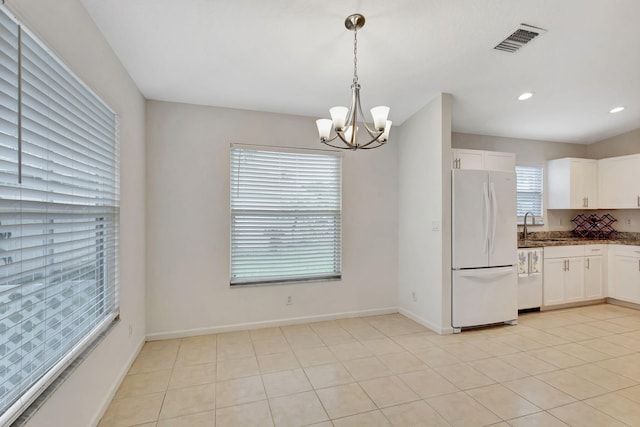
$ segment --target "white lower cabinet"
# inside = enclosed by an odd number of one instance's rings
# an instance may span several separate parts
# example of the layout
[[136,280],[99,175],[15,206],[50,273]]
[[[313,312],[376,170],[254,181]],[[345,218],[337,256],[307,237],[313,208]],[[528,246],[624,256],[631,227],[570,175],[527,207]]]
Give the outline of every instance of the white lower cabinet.
[[584,272],[584,257],[572,257],[567,258],[564,287],[565,291],[564,302],[567,303],[583,301],[585,299],[584,280],[585,277]]
[[606,295],[604,287],[604,271],[603,258],[602,254],[597,256],[585,256],[585,270],[584,283],[585,299],[595,299],[604,298]]
[[612,250],[609,279],[609,296],[618,300],[635,303],[640,303],[640,247],[636,246],[615,245]]
[[603,269],[603,258],[605,254],[604,245],[573,245],[567,246],[544,247],[543,305],[547,306],[570,303],[602,298],[606,297]]

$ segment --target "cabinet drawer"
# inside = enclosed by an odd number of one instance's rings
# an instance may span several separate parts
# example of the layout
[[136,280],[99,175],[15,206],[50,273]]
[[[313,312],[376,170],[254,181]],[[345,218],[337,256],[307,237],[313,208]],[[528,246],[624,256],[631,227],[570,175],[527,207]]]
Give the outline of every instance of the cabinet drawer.
[[[592,256],[603,255],[606,253],[606,249],[605,245],[585,245],[585,249],[584,254],[586,256]],[[639,254],[640,252],[640,246],[639,248]]]
[[613,248],[613,252],[615,255],[631,257],[640,257],[640,246],[622,245],[614,245]]
[[585,245],[572,245],[568,246],[544,246],[544,259],[556,258],[579,257],[584,256],[585,252]]

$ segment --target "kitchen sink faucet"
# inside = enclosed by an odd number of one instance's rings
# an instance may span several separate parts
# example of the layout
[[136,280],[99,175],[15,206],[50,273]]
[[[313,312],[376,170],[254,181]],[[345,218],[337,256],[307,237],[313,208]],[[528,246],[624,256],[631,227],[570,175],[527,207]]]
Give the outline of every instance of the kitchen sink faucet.
[[530,212],[526,212],[523,223],[523,240],[527,241],[527,233],[528,235],[527,228],[527,218],[530,214],[532,218],[532,222],[531,225],[535,225],[535,217],[533,213],[529,211]]

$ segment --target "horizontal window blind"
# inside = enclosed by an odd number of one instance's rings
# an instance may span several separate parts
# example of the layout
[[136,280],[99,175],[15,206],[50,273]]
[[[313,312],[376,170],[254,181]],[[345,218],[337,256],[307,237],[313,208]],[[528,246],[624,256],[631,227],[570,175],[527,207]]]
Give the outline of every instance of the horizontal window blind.
[[517,216],[524,217],[527,212],[532,212],[536,219],[541,219],[543,215],[543,169],[540,167],[524,166],[516,166],[517,182]]
[[44,378],[54,378],[74,354],[80,352],[79,344],[98,334],[103,326],[117,315],[117,261],[119,206],[119,169],[115,114],[36,39],[24,28],[8,17],[3,8],[0,18],[2,25],[0,32],[0,107],[3,111],[0,126],[0,413],[4,412],[0,424],[15,416],[36,397]]
[[231,284],[247,284],[339,278],[341,273],[341,156],[330,154],[273,151],[232,146],[231,151]]

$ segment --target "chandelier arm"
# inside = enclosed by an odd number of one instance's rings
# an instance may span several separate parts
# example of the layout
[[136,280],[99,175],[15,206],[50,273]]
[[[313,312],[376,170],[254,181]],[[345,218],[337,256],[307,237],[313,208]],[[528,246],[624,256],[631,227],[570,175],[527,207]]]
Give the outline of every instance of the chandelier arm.
[[338,139],[338,134],[336,131],[336,134],[332,137],[328,139],[321,139],[321,142],[330,142],[336,139],[337,137]]
[[[328,143],[328,141],[321,141],[324,144],[333,148],[345,150],[355,150],[355,148],[351,147],[339,146]],[[331,141],[336,138],[335,137],[330,140],[329,141]]]
[[363,149],[373,149],[378,148],[384,145],[384,143],[380,143],[379,141],[378,145],[370,146],[361,146],[358,148]]
[[[360,88],[358,84],[358,90],[356,94],[357,100],[356,107],[362,119],[362,123],[370,137],[376,139],[380,137],[384,132],[384,130],[380,131],[374,128],[374,129],[370,128],[367,124],[365,120],[365,116],[362,110],[360,99],[359,90]],[[368,142],[365,146],[369,144]]]
[[[372,138],[371,140],[364,144],[358,146],[358,148],[375,148],[384,144],[384,142],[381,142],[379,139],[382,134],[381,132],[380,134]],[[375,142],[377,142],[379,145],[372,147],[367,147],[370,145],[374,143]]]

